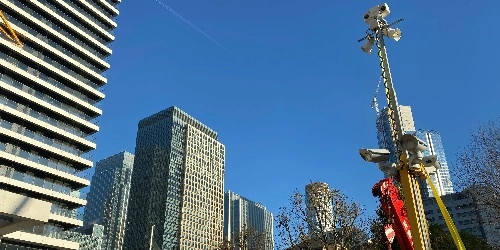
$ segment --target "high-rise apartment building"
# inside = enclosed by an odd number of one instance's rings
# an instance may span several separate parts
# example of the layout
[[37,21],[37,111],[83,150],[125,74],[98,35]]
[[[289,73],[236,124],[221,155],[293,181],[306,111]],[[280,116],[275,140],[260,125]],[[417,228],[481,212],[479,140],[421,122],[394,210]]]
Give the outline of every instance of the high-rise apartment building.
[[250,200],[231,191],[227,191],[224,196],[224,239],[234,242],[243,236],[245,233],[250,234],[247,245],[249,249],[274,250],[273,229],[273,215],[261,204]]
[[223,215],[225,150],[224,145],[220,143],[216,132],[182,111],[176,107],[172,107],[139,121],[136,142],[134,166],[127,219],[124,250],[149,249],[150,245],[154,249],[204,250],[216,248],[223,241]]
[[122,152],[99,161],[96,164],[95,172],[92,179],[90,191],[87,197],[87,202],[83,219],[85,227],[96,223],[104,226],[104,231],[103,250],[122,250],[125,231],[127,210],[133,165],[134,159],[134,155],[128,152]]
[[0,9],[24,46],[18,47],[6,36],[0,36],[0,215],[0,248],[5,244],[15,245],[21,243],[35,249],[39,246],[52,249],[77,249],[79,244],[61,239],[62,231],[83,225],[82,221],[75,217],[75,209],[86,205],[86,200],[79,190],[89,185],[89,181],[79,176],[79,172],[92,167],[93,163],[85,154],[97,147],[89,137],[100,129],[95,120],[103,112],[95,104],[105,98],[101,88],[108,80],[101,74],[110,67],[106,59],[111,53],[110,43],[115,39],[111,32],[117,25],[113,19],[118,15],[117,0],[68,0],[64,1],[46,0],[10,0],[0,2]]
[[[417,138],[427,143],[427,148],[423,154],[425,156],[432,155],[436,155],[441,167],[437,170],[435,174],[429,175],[440,196],[453,193],[454,191],[451,179],[447,162],[443,145],[440,134],[436,131],[430,130],[422,130],[418,129],[416,133]],[[421,183],[421,189],[422,197],[434,197],[430,187],[426,181],[425,183]]]
[[336,230],[334,226],[333,217],[333,209],[331,199],[331,195],[329,187],[327,183],[317,182],[306,185],[305,190],[305,199],[307,219],[308,228],[309,232],[320,232],[325,233],[330,232]]

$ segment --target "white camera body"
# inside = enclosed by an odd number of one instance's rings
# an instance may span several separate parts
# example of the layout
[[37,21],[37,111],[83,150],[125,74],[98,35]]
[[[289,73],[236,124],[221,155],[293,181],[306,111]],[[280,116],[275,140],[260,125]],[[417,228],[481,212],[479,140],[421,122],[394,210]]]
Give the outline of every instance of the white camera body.
[[359,152],[360,155],[365,161],[374,163],[378,163],[385,162],[389,160],[390,154],[389,150],[385,149],[360,149]]
[[390,10],[388,5],[385,3],[378,5],[371,8],[363,15],[363,18],[366,24],[369,24],[367,25],[372,26],[374,20],[375,22],[379,16],[380,17],[384,18],[390,14]]

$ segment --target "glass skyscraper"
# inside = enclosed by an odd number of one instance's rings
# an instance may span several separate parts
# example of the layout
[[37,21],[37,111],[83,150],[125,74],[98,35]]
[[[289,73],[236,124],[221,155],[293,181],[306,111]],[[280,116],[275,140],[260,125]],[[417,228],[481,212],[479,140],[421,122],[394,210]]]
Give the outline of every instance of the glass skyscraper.
[[84,218],[84,225],[88,226],[96,223],[104,226],[104,232],[103,249],[110,250],[118,250],[122,249],[126,223],[126,216],[129,198],[129,193],[134,159],[134,155],[128,152],[122,152],[97,162],[95,171],[91,183],[91,188],[87,198],[87,204],[85,208]]
[[[428,146],[424,153],[424,156],[432,155],[436,155],[441,166],[441,167],[435,174],[429,175],[440,196],[448,194],[454,193],[453,187],[446,158],[444,149],[440,134],[436,131],[432,130],[422,130],[418,129],[416,133],[416,136],[423,141],[427,143]],[[434,197],[430,187],[427,182],[420,184],[421,188],[422,198],[430,197]]]
[[151,243],[152,249],[187,250],[202,250],[215,248],[223,241],[223,215],[225,150],[224,145],[219,142],[216,132],[195,119],[176,107],[171,107],[139,121],[136,142],[134,166],[127,219],[124,249],[136,250],[141,249],[149,249]]
[[[94,165],[88,153],[96,148],[92,135],[99,130],[96,120],[103,112],[96,104],[104,98],[103,87],[108,81],[103,74],[110,66],[106,59],[113,53],[109,45],[114,41],[113,30],[118,26],[114,20],[118,13],[116,0],[67,0],[63,1],[45,0],[28,1],[9,0],[0,2],[0,9],[23,46],[16,44],[5,34],[0,35],[0,202],[0,250],[6,245],[12,246],[18,244],[35,249],[78,249],[78,243],[63,239],[63,231],[82,226],[83,222],[76,215],[76,209],[86,205],[85,196],[79,191],[90,184],[82,172]],[[3,21],[0,26],[11,33]]]
[[[392,126],[390,121],[389,112],[388,108],[384,108],[377,116],[376,122],[377,130],[377,136],[379,148],[386,149],[390,151],[390,163],[397,163],[398,161],[397,157],[395,154],[395,147],[393,141],[393,131]],[[399,106],[400,114],[402,122],[404,132],[407,133],[415,132],[415,126],[410,106]]]
[[[224,196],[224,240],[235,240],[237,235],[245,232],[245,228],[256,237],[250,237],[248,244],[249,249],[274,250],[273,229],[273,216],[271,212],[267,211],[265,207],[261,204],[250,200],[231,191],[227,191]],[[259,245],[253,245],[256,243],[251,240],[257,240]]]

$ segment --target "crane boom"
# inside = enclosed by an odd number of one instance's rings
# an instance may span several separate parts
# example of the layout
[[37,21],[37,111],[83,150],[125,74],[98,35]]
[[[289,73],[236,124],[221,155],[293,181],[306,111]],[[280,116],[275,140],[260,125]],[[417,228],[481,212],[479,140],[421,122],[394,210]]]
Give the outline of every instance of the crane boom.
[[1,10],[0,11],[0,19],[2,19],[3,23],[0,23],[0,32],[7,36],[9,38],[14,41],[15,45],[21,48],[23,47],[23,43],[20,40],[18,36],[14,30],[10,25],[8,21]]
[[[386,232],[386,236],[388,239],[388,248],[391,249],[391,243],[394,236],[396,237],[401,248],[407,250],[414,250],[410,224],[404,204],[404,203],[399,197],[399,190],[394,186],[392,178],[387,178],[382,180],[373,186],[372,191],[373,195],[380,198],[381,205],[384,212],[390,219],[394,223],[385,225]],[[394,233],[391,233],[392,229]]]

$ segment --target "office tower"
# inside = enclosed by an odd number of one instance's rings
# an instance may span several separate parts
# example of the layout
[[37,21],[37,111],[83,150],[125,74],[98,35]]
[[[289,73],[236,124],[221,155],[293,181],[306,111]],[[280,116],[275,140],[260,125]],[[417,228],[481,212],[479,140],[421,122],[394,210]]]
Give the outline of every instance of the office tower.
[[[437,170],[436,174],[429,175],[440,196],[453,193],[454,191],[448,167],[443,145],[440,134],[436,131],[430,130],[422,130],[418,129],[416,133],[417,138],[427,143],[427,148],[423,154],[425,156],[432,155],[436,155],[440,164],[441,168]],[[430,187],[427,182],[421,182],[420,186],[422,195],[423,198],[428,197],[434,197]]]
[[306,207],[307,221],[309,232],[322,232],[326,233],[335,230],[333,222],[333,209],[331,201],[331,195],[329,187],[327,183],[316,182],[306,185],[305,190],[305,199]]
[[[108,80],[101,74],[110,67],[106,59],[111,54],[110,43],[115,39],[111,32],[116,26],[114,19],[118,14],[117,1],[107,0],[78,0],[55,1],[51,0],[35,1],[8,0],[0,2],[0,9],[23,44],[22,48],[5,35],[0,35],[0,184],[0,212],[3,221],[0,225],[1,245],[22,242],[32,247],[41,246],[52,248],[64,246],[68,249],[76,249],[79,245],[61,239],[61,231],[82,225],[82,221],[76,218],[74,210],[87,204],[85,198],[78,190],[89,185],[89,181],[80,177],[82,171],[92,167],[93,163],[86,154],[97,147],[90,137],[100,129],[95,120],[103,112],[95,104],[105,98],[101,88]],[[3,29],[8,29],[2,21]]]
[[78,229],[74,231],[67,231],[63,233],[65,234],[64,238],[71,241],[76,242],[79,244],[78,250],[98,250],[103,248],[103,238],[105,237],[104,232],[104,226],[97,224],[90,224]]
[[237,240],[238,235],[241,236],[246,233],[250,234],[250,239],[248,239],[248,249],[274,250],[273,231],[273,216],[271,212],[267,211],[265,207],[261,204],[250,200],[231,191],[227,191],[224,196],[224,239],[227,240],[233,241]]
[[[391,153],[390,162],[397,163],[397,157],[394,152],[395,152],[393,140],[393,131],[390,118],[388,112],[389,112],[388,108],[384,108],[377,116],[376,122],[377,128],[377,136],[379,148],[388,149]],[[399,106],[400,113],[400,117],[402,121],[403,130],[407,133],[415,132],[415,126],[410,106]]]
[[117,250],[122,249],[125,230],[125,225],[132,171],[134,159],[134,155],[128,152],[122,152],[99,161],[96,164],[95,172],[92,179],[90,191],[87,197],[87,204],[85,208],[84,218],[84,225],[86,226],[97,223],[104,226],[104,240],[102,249],[111,250]]
[[172,107],[139,121],[136,142],[134,166],[127,219],[124,249],[134,250],[139,249],[153,249],[181,249],[198,250],[213,249],[221,243],[223,238],[224,161],[225,153],[224,145],[220,143],[216,132],[182,111],[176,107]]

